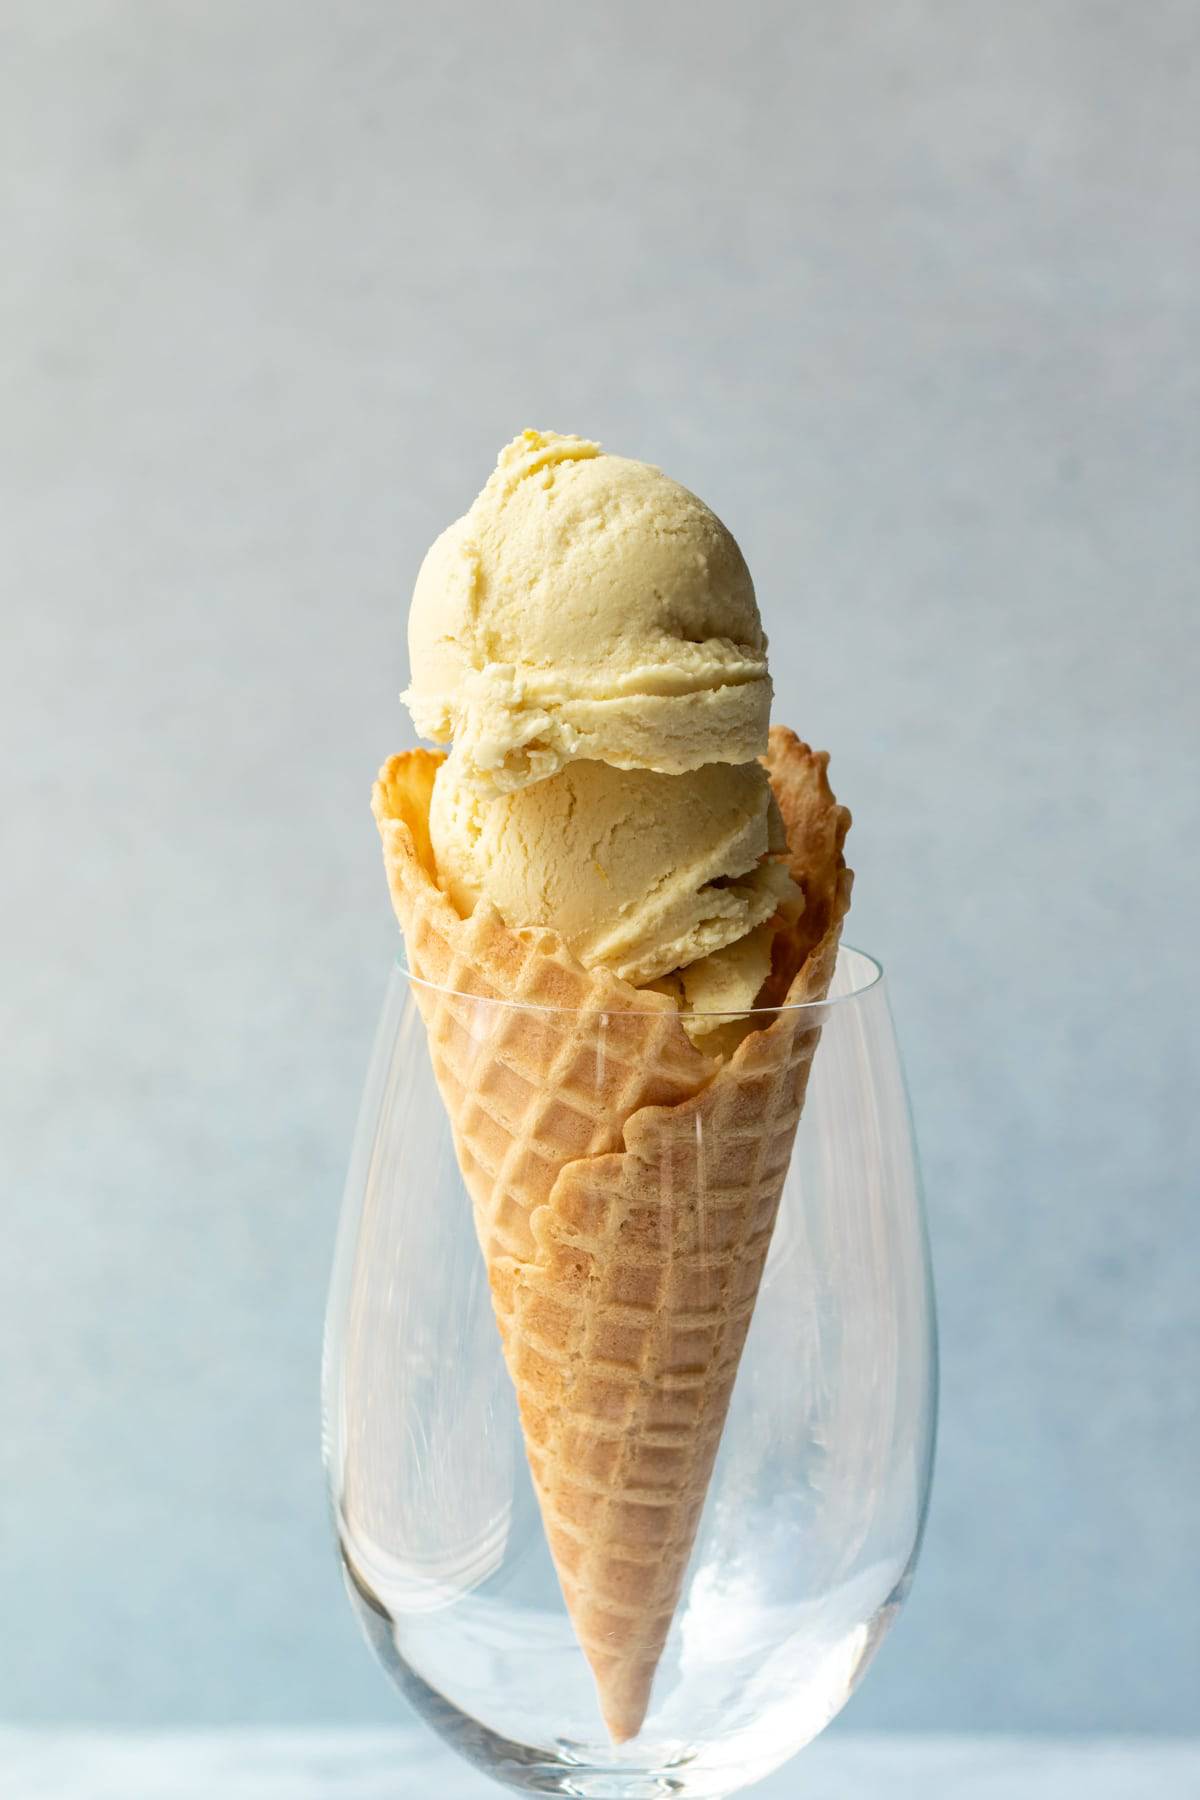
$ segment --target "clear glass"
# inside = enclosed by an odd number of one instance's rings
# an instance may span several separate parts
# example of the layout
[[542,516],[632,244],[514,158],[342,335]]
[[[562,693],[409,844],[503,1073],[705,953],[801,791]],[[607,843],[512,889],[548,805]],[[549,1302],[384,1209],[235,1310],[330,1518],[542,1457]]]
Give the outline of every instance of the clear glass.
[[[370,1643],[407,1698],[455,1751],[517,1791],[584,1796],[725,1796],[761,1778],[807,1744],[846,1703],[906,1595],[920,1543],[931,1475],[937,1393],[933,1298],[912,1130],[882,972],[864,953],[843,947],[828,1000],[802,1009],[820,1033],[790,1165],[697,1536],[642,1731],[616,1747],[601,1722],[593,1680],[568,1618],[535,1496],[471,1213],[410,977],[398,966],[390,980],[349,1174],[325,1333],[324,1450],[347,1589]],[[501,1002],[465,1000],[472,1033],[488,1040]]]

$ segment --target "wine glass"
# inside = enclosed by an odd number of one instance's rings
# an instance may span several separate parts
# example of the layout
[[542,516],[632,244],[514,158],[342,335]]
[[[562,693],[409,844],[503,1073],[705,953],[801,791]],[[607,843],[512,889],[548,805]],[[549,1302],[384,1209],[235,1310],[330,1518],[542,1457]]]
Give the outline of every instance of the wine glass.
[[[432,1067],[416,981],[399,963],[392,973],[368,1078],[341,1220],[325,1334],[324,1453],[348,1594],[375,1652],[415,1708],[460,1755],[517,1791],[619,1800],[656,1796],[717,1800],[763,1777],[812,1740],[848,1700],[906,1595],[920,1544],[931,1476],[936,1404],[936,1354],[932,1285],[910,1119],[882,972],[870,956],[843,946],[828,997],[798,1010],[816,1045],[804,1107],[699,1526],[640,1732],[615,1744],[603,1724],[591,1671],[573,1631],[540,1513],[467,1192]],[[482,1045],[524,1023],[508,1002],[459,996],[459,1015]]]

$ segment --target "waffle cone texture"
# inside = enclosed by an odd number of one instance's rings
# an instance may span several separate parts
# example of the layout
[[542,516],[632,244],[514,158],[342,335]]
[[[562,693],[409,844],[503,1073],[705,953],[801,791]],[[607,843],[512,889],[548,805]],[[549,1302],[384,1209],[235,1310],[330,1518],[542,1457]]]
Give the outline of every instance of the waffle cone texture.
[[[616,1743],[638,1734],[685,1575],[771,1237],[820,1026],[806,1013],[779,1012],[723,1058],[701,1053],[688,1039],[673,1001],[579,964],[552,930],[510,930],[486,901],[464,920],[438,888],[428,828],[429,800],[441,755],[418,749],[388,760],[374,788],[373,808],[434,1068],[472,1205],[544,1527],[574,1629],[592,1669],[606,1726]],[[828,992],[852,879],[842,853],[850,816],[829,791],[826,756],[775,726],[765,762],[787,828],[790,870],[806,895],[799,923],[777,936],[771,977],[759,1004],[819,1002]]]

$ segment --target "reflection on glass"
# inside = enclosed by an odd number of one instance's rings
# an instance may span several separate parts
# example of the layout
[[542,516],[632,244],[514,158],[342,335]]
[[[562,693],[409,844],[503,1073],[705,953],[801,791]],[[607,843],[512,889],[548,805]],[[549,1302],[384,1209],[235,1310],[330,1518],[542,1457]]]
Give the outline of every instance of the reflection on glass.
[[[641,1731],[615,1745],[601,1720],[595,1683],[568,1617],[533,1487],[472,1216],[411,980],[398,967],[390,981],[349,1176],[330,1301],[325,1360],[325,1452],[339,1542],[352,1601],[381,1660],[428,1721],[459,1752],[517,1790],[587,1796],[724,1796],[760,1778],[810,1741],[846,1702],[905,1595],[920,1541],[931,1467],[935,1404],[934,1308],[907,1102],[883,982],[871,959],[843,947],[829,1000],[804,1010],[817,1043],[808,1092],[699,1527]],[[469,1029],[485,1046],[496,1033],[501,1002],[463,999]]]

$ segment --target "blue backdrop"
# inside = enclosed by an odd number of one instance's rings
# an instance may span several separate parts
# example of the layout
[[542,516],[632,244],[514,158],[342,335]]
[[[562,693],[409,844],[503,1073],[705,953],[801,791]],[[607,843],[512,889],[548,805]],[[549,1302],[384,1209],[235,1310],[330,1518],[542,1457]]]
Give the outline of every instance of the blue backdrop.
[[317,1458],[317,1372],[324,1283],[355,1106],[394,936],[367,799],[375,766],[410,737],[399,703],[408,590],[427,541],[470,500],[503,440],[528,423],[582,432],[662,465],[713,503],[745,545],[772,638],[780,717],[832,751],[859,876],[850,935],[890,965],[926,1163],[945,1343],[944,1432],[927,1552],[908,1614],[847,1717],[858,1726],[1183,1730],[1200,1684],[1197,1563],[1196,566],[1200,562],[1196,64],[1200,18],[1186,1],[906,4],[425,7],[15,0],[5,11],[5,488],[6,943],[5,1223],[0,1273],[0,1587],[5,1595],[4,1710],[15,1720],[382,1720],[396,1704],[355,1637],[328,1541]]

